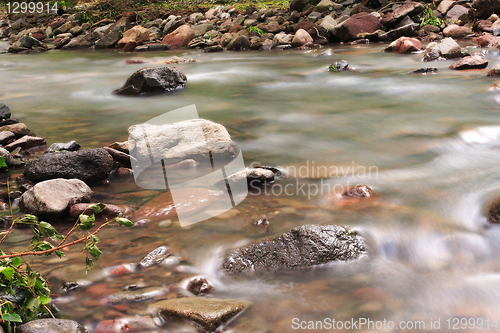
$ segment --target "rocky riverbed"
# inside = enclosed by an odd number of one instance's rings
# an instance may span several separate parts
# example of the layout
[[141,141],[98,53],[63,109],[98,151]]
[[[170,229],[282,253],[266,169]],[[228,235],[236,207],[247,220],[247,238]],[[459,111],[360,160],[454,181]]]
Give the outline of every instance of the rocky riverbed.
[[[409,126],[389,132],[396,142],[413,142],[417,135],[421,151],[413,151],[409,159],[428,162],[419,169],[406,168],[400,173],[385,172],[380,179],[368,178],[368,186],[346,188],[341,193],[329,193],[314,197],[279,195],[271,199],[262,195],[250,196],[242,206],[203,225],[180,228],[176,221],[179,210],[196,211],[209,208],[219,199],[216,190],[187,189],[180,205],[176,204],[168,192],[138,190],[132,177],[130,145],[125,141],[108,136],[105,145],[94,145],[65,142],[46,147],[58,137],[39,137],[36,122],[12,119],[19,113],[2,103],[1,155],[7,163],[13,184],[10,194],[14,207],[67,226],[94,201],[109,204],[100,221],[122,215],[130,217],[136,224],[136,230],[104,233],[103,238],[114,253],[86,277],[78,267],[79,251],[72,251],[61,261],[34,258],[34,263],[44,266],[54,289],[54,301],[64,314],[78,321],[37,321],[19,329],[23,332],[47,331],[47,327],[78,332],[161,331],[214,331],[220,327],[243,332],[289,331],[294,318],[340,317],[363,316],[381,318],[389,312],[393,319],[425,318],[442,307],[454,315],[491,316],[498,307],[488,286],[495,281],[498,218],[497,183],[489,183],[498,129],[477,124],[474,128],[457,126],[418,134]],[[383,9],[327,3],[280,12],[250,11],[242,15],[229,8],[215,8],[210,19],[205,12],[178,18],[180,25],[156,39],[120,41],[116,36],[130,37],[152,27],[126,16],[117,22],[110,22],[100,39],[83,38],[101,27],[76,27],[74,13],[56,19],[74,31],[66,36],[42,36],[40,42],[49,45],[52,37],[67,39],[69,46],[80,38],[98,50],[107,40],[124,47],[136,44],[134,50],[162,50],[180,47],[214,50],[251,48],[252,42],[274,43],[276,49],[299,48],[300,52],[324,44],[318,27],[347,15],[332,28],[338,34],[328,42],[362,43],[393,40],[374,51],[386,57],[415,57],[440,67],[438,72],[466,69],[467,80],[486,86],[499,70],[487,62],[497,50],[495,7],[487,12],[478,0],[467,3],[440,3],[434,16],[459,17],[439,27],[415,27],[425,7],[421,2]],[[235,142],[243,142],[257,161],[275,141],[258,131],[259,118],[246,122],[202,121],[210,142],[225,142],[220,155],[234,155]],[[174,70],[163,66],[149,71],[142,82],[133,75],[121,89],[126,77],[108,90],[110,97],[114,88],[131,95],[146,94],[145,98],[163,98],[175,95],[151,95],[160,91],[181,90],[195,74],[188,69]],[[169,142],[169,150],[154,149],[173,171],[196,167],[203,154],[196,150],[179,158],[169,151],[185,144],[178,133],[189,132],[193,122],[181,122],[159,129],[155,140]],[[228,181],[259,181],[254,191],[281,187],[296,179],[308,186],[327,176],[284,173],[285,178],[272,167],[260,167],[256,164],[243,173],[228,175]],[[11,52],[32,53],[47,49],[31,40],[23,26],[8,22],[3,31],[19,26],[6,35],[12,37]],[[284,116],[280,121],[289,124],[300,123],[313,141],[313,132],[326,121],[315,121],[319,113]],[[482,184],[469,206],[463,196],[446,187],[451,183],[455,190],[457,173],[469,184]],[[355,48],[341,55],[352,63],[345,73],[326,73],[327,65],[317,69],[323,75],[351,75],[351,79],[363,71],[363,62],[350,61]],[[473,207],[474,214],[458,217],[442,207],[433,212],[433,203],[443,200],[459,211],[460,206]],[[350,21],[368,21],[378,28],[354,34]],[[276,24],[282,30],[256,36],[251,27],[267,28]],[[277,153],[265,155],[267,164],[274,166],[286,159]],[[444,297],[435,297],[438,291],[422,283],[423,275],[444,290]],[[139,90],[153,75],[161,89]],[[216,36],[198,34],[205,24],[214,25]],[[128,134],[134,136],[143,126],[130,122]],[[417,74],[437,73],[437,68],[415,68]],[[404,291],[402,285],[419,286],[420,294]],[[428,176],[435,187],[421,185],[422,173]],[[261,141],[257,148],[252,145],[256,137],[247,128],[257,131]],[[163,32],[169,20],[168,16],[155,26]],[[179,45],[174,44],[185,34],[195,37]],[[404,301],[410,295],[426,308]],[[454,162],[431,162],[436,155]],[[476,152],[467,145],[487,144]],[[243,16],[240,30],[229,32]],[[228,32],[224,32],[223,18],[230,20]],[[450,283],[449,276],[456,277],[462,285]],[[356,134],[351,143],[367,140]],[[341,76],[342,82],[350,85],[349,76]],[[339,61],[332,72],[345,67]],[[413,197],[425,197],[426,206]],[[469,227],[470,220],[485,222]],[[10,245],[27,238],[22,234]],[[287,44],[279,44],[280,37],[286,37]],[[258,82],[270,89],[276,89],[266,82]],[[332,157],[336,153],[331,146],[327,151]],[[346,151],[339,138],[332,138]],[[371,223],[389,219],[389,224]],[[372,128],[375,139],[380,128]],[[376,67],[372,68],[375,78],[379,78]],[[3,194],[4,209],[9,198]],[[307,128],[307,124],[314,121],[315,128]],[[472,170],[484,177],[479,181]],[[395,166],[405,163],[395,158]],[[471,266],[480,272],[471,274]],[[56,22],[47,18],[47,25]]]

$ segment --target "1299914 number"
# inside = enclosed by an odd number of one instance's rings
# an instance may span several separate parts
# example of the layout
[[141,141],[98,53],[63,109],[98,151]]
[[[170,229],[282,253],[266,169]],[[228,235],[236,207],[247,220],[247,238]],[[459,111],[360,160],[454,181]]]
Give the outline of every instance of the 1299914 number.
[[45,12],[48,13],[57,11],[57,2],[52,4],[48,2],[7,2],[6,6],[7,14],[41,14]]

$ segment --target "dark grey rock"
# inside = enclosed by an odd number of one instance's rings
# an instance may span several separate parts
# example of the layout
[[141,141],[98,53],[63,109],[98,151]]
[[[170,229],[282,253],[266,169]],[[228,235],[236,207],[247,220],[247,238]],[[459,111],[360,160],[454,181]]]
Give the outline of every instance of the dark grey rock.
[[24,172],[27,179],[36,182],[57,178],[72,179],[79,179],[89,184],[98,182],[106,179],[111,171],[113,166],[113,158],[104,148],[82,150],[75,152],[66,152],[50,153],[44,154],[33,159],[27,166]]
[[324,264],[332,261],[356,259],[365,253],[364,241],[354,232],[350,231],[343,227],[335,225],[305,225],[294,229],[282,235],[263,242],[229,252],[223,261],[222,268],[229,273],[237,273],[246,270],[259,270],[275,268],[288,268],[303,267]]
[[65,319],[39,319],[27,323],[17,327],[16,329],[16,333],[39,333],[43,332],[58,333],[86,333],[88,332],[86,328],[74,321]]
[[0,103],[0,119],[7,119],[11,117],[11,113],[10,108],[6,105],[2,103]]
[[80,149],[80,145],[75,141],[74,140],[67,143],[53,143],[46,151],[46,153],[51,153],[63,151],[77,151]]
[[236,50],[249,49],[250,47],[250,40],[245,36],[239,36],[231,40],[227,46],[227,50]]
[[16,140],[16,138],[15,134],[9,131],[4,131],[0,132],[0,144],[4,146]]
[[251,305],[248,301],[232,299],[223,299],[199,297],[185,297],[161,301],[153,304],[150,308],[151,312],[156,313],[167,319],[184,319],[190,321],[203,331],[208,332],[215,332],[219,327],[224,325]]
[[134,73],[126,82],[123,87],[114,91],[114,94],[120,95],[133,96],[148,93],[160,93],[180,89],[184,89],[187,79],[185,75],[175,68],[168,67],[153,68],[148,68],[142,69]]

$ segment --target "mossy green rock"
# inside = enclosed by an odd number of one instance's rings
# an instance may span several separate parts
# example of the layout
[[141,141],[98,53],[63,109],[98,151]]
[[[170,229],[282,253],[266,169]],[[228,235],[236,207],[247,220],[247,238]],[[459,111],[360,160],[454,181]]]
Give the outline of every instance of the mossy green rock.
[[222,325],[224,325],[252,304],[248,301],[232,299],[222,299],[198,297],[185,297],[157,302],[152,305],[151,309],[155,312],[167,319],[184,319],[191,322],[208,332],[214,332]]

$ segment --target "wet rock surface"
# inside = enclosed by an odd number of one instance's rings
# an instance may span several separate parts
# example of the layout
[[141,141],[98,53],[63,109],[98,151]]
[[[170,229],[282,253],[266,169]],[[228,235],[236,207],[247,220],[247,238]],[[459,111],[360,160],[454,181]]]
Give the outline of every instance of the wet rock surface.
[[131,290],[126,290],[115,293],[109,296],[107,300],[109,304],[114,304],[128,302],[138,302],[153,299],[161,296],[165,294],[166,292],[165,288],[161,287],[148,287],[146,288],[139,288]]
[[36,182],[57,178],[74,179],[79,179],[89,184],[96,183],[106,179],[113,168],[113,159],[109,153],[104,149],[100,148],[88,149],[75,152],[69,152],[47,153],[34,158],[27,166],[24,172],[27,179]]
[[481,56],[477,55],[478,56],[468,56],[463,58],[452,64],[449,68],[455,70],[479,69],[483,69],[487,67],[488,63],[488,61]]
[[214,287],[212,287],[209,283],[206,278],[200,277],[196,277],[191,280],[190,280],[186,289],[195,295],[201,295],[208,294],[214,291]]
[[249,301],[230,299],[224,299],[197,297],[185,297],[183,298],[172,299],[155,303],[151,307],[152,311],[159,314],[167,320],[183,319],[191,322],[202,329],[208,332],[214,332],[220,327],[224,325],[251,305]]
[[364,241],[354,232],[350,231],[343,227],[334,225],[305,225],[294,229],[282,235],[245,248],[235,250],[228,253],[223,261],[222,268],[229,273],[237,273],[246,270],[259,270],[273,268],[288,268],[303,267],[323,264],[331,261],[356,259],[365,252]]
[[166,67],[154,68],[148,68],[142,69],[134,73],[125,83],[123,87],[114,91],[114,94],[128,96],[137,96],[143,94],[147,94],[167,92],[180,89],[184,89],[187,80],[185,75],[177,69],[164,66]]
[[19,326],[15,329],[17,333],[39,333],[43,332],[60,333],[88,333],[87,329],[78,323],[74,321],[65,319],[38,319]]
[[52,179],[37,184],[22,194],[19,204],[21,211],[27,213],[39,216],[46,216],[51,217],[60,216],[67,212],[70,206],[80,202],[86,202],[90,201],[92,191],[83,181],[75,179]]
[[164,246],[162,246],[157,248],[151,252],[143,259],[139,262],[138,266],[144,268],[149,267],[156,264],[160,264],[166,258],[171,255],[168,249],[168,247]]
[[[196,119],[165,125],[156,125],[142,124],[129,127],[129,137],[135,141],[136,150],[134,155],[139,159],[143,156],[151,157],[158,161],[164,159],[166,164],[174,164],[186,159],[200,159],[205,160],[210,158],[209,151],[213,158],[232,158],[237,152],[237,148],[226,129],[222,125],[203,119]],[[147,132],[147,138],[143,135]],[[201,136],[200,127],[203,134]]]

